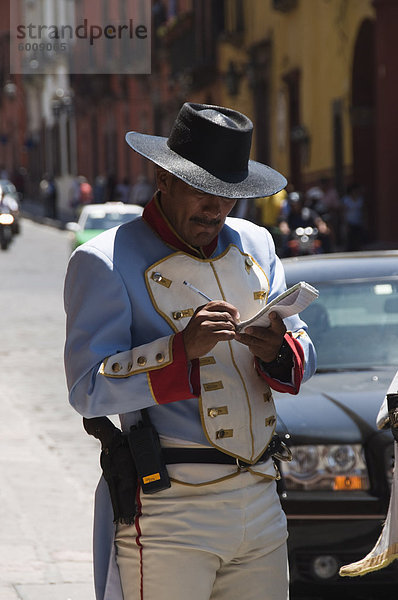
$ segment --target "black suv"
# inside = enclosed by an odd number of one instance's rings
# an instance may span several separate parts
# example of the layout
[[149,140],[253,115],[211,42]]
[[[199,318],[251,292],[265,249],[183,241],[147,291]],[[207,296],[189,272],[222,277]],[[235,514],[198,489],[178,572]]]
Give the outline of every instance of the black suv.
[[278,413],[278,431],[292,449],[293,461],[281,463],[280,497],[288,519],[292,598],[338,598],[384,600],[397,597],[398,561],[379,571],[356,578],[341,577],[338,573],[341,566],[361,559],[372,549],[380,534],[388,506],[393,467],[393,440],[390,430],[378,430],[376,424],[378,412],[389,385],[398,367],[398,251],[368,253],[332,254],[284,259],[288,287],[299,281],[306,281],[319,289],[320,297],[301,313],[317,350],[319,367],[312,379],[303,385],[298,396],[274,394]]

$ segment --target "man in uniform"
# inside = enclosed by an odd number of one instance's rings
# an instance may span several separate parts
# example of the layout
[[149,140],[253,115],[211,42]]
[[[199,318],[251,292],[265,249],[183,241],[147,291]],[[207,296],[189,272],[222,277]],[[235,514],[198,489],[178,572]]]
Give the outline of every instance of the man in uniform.
[[284,177],[269,167],[249,160],[253,123],[243,114],[224,107],[186,103],[181,108],[168,139],[130,131],[125,137],[130,147],[155,163],[158,190],[140,218],[104,233],[79,248],[70,259],[65,287],[65,305],[67,314],[66,369],[71,405],[86,418],[119,414],[122,431],[129,432],[145,412],[159,436],[163,452],[173,450],[178,458],[166,466],[172,485],[150,495],[145,493],[145,481],[138,486],[134,522],[113,524],[108,489],[102,480],[97,491],[95,531],[95,572],[97,600],[286,600],[288,596],[287,536],[286,519],[277,496],[271,443],[276,427],[276,413],[271,390],[297,394],[301,383],[315,372],[315,353],[304,323],[297,315],[283,321],[274,311],[269,327],[252,327],[238,334],[237,322],[248,319],[286,288],[283,268],[275,253],[271,235],[264,229],[244,220],[227,218],[237,198],[255,198],[274,194],[286,186]]

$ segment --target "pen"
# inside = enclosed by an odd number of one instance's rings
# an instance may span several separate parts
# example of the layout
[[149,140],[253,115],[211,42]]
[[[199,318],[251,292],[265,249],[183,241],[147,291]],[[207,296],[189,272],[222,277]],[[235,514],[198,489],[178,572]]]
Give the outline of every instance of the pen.
[[183,281],[184,285],[188,286],[190,288],[194,291],[199,294],[204,298],[210,302],[213,300],[190,283],[186,281]]

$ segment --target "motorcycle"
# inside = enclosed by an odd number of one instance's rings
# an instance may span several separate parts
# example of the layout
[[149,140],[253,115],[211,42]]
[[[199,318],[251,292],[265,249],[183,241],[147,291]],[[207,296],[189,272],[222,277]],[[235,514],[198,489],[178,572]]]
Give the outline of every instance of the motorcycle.
[[14,216],[9,212],[3,209],[0,213],[0,246],[1,250],[7,250],[8,247],[12,240],[13,232],[12,228],[14,223]]
[[316,227],[309,226],[305,227],[298,227],[290,233],[290,238],[287,242],[288,256],[297,256],[317,254],[322,253],[322,245],[320,239],[318,239],[318,230]]

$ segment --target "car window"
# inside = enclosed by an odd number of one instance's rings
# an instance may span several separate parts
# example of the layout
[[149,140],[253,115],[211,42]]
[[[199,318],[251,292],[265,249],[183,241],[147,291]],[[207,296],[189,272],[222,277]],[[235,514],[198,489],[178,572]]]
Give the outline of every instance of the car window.
[[396,365],[398,361],[398,282],[393,280],[350,282],[314,285],[320,290],[319,298],[300,314],[309,327],[309,333],[316,347],[318,358],[318,370],[326,369],[365,368],[387,365]]
[[105,230],[114,227],[132,220],[139,215],[128,213],[101,213],[88,215],[84,225],[84,229],[92,229]]

